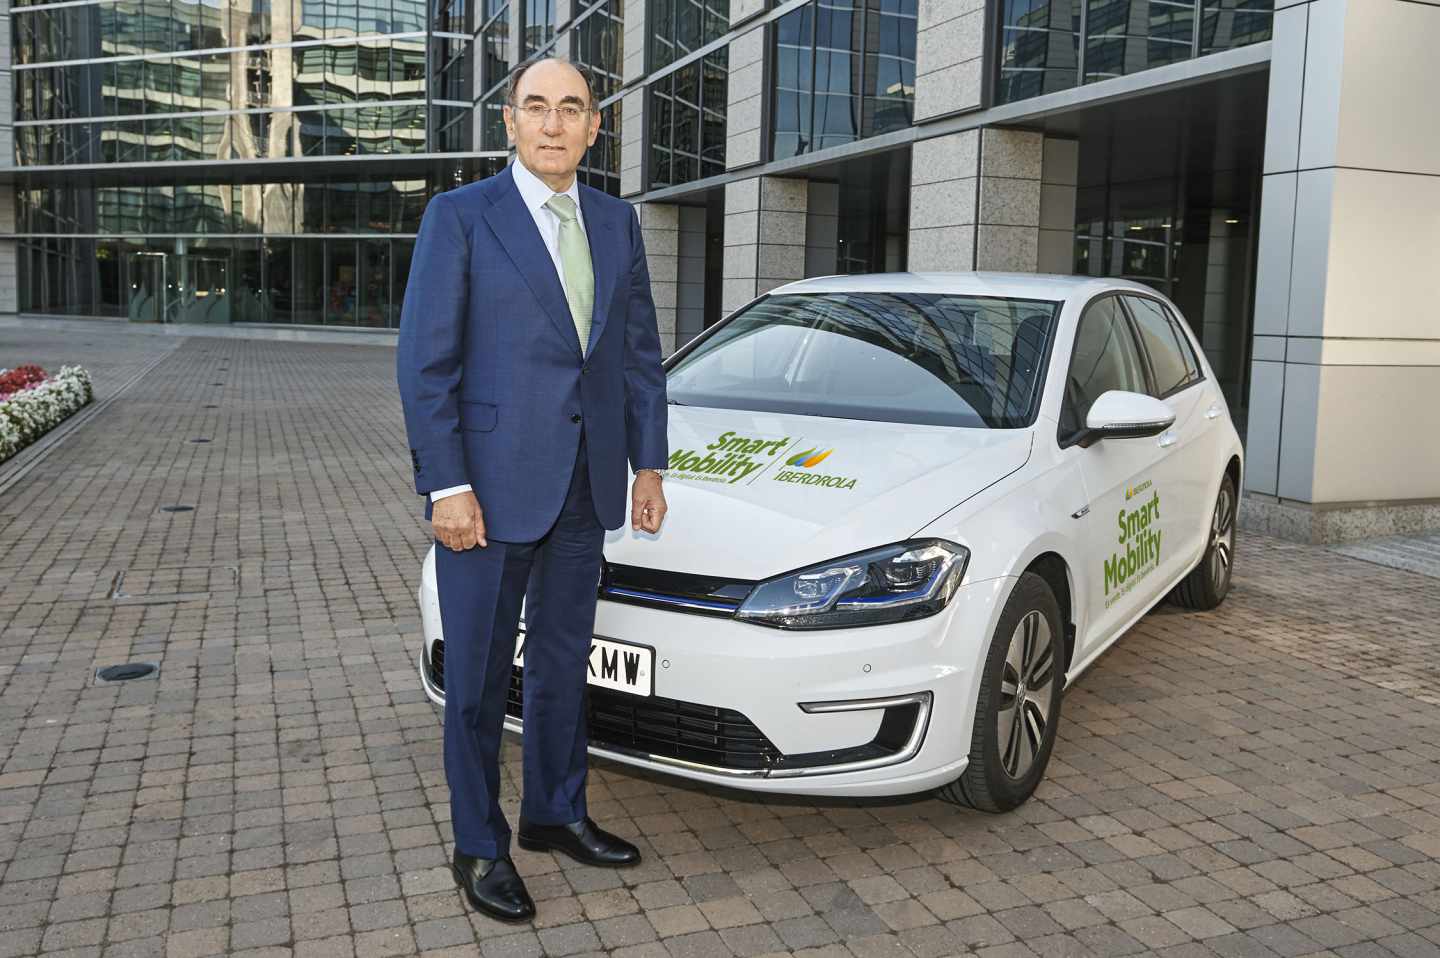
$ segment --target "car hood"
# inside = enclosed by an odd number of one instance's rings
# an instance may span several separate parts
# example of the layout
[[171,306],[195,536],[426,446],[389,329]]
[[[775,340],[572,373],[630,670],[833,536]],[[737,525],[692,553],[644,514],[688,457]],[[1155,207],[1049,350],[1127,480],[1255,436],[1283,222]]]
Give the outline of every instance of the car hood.
[[908,538],[942,514],[1024,465],[1031,451],[1031,429],[992,430],[890,423],[672,405],[669,410],[670,468],[663,483],[669,511],[659,534],[632,532],[628,524],[606,536],[605,557],[609,562],[681,572],[756,580],[849,553]]

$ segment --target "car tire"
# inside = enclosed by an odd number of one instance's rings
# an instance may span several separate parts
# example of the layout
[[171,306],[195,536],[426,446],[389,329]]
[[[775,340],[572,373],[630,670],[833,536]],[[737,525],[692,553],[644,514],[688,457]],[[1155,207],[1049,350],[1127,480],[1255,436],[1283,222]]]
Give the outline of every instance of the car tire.
[[941,799],[995,814],[1013,809],[1029,799],[1043,776],[1053,747],[1060,715],[1064,652],[1064,635],[1058,603],[1048,583],[1037,574],[1023,572],[1002,611],[984,663],[967,768],[958,779],[937,792]]
[[1198,564],[1172,591],[1171,598],[1177,605],[1190,610],[1210,610],[1219,606],[1229,592],[1233,573],[1237,500],[1235,484],[1228,472],[1222,478],[1211,520],[1206,548]]

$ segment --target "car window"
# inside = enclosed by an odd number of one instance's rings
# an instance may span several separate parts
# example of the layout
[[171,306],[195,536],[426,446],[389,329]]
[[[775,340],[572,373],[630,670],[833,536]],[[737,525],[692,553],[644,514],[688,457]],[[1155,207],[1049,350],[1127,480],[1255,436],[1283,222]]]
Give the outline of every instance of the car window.
[[1198,363],[1190,348],[1188,340],[1178,326],[1178,322],[1160,302],[1145,297],[1125,296],[1124,300],[1135,320],[1151,364],[1154,380],[1153,395],[1159,398],[1167,396],[1199,380]]
[[1098,397],[1107,391],[1116,390],[1144,393],[1148,390],[1141,359],[1134,337],[1116,296],[1105,296],[1090,304],[1081,318],[1068,371],[1061,415],[1061,431],[1064,436],[1082,429],[1091,406]]
[[736,314],[669,365],[666,392],[674,402],[691,405],[881,421],[983,428],[1021,428],[1033,421],[1058,302],[956,294],[867,292],[773,294]]

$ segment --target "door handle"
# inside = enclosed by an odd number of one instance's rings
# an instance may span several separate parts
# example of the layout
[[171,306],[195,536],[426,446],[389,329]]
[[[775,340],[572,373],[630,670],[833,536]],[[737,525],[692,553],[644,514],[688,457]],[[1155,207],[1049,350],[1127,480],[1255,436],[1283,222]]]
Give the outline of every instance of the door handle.
[[1159,437],[1159,446],[1162,448],[1167,448],[1176,444],[1179,438],[1177,433],[1172,430],[1168,430]]
[[1221,415],[1222,409],[1218,402],[1214,402],[1207,410],[1204,417],[1209,420],[1213,420],[1217,418]]

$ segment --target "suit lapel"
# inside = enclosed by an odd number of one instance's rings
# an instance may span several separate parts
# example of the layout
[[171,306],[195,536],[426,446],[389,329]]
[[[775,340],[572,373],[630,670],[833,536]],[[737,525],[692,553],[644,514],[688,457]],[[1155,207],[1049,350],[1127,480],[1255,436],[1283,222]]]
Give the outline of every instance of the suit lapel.
[[[513,181],[511,172],[507,169],[503,174],[508,180],[499,197],[484,213],[485,220],[561,335],[579,355],[580,345],[567,299],[547,248],[530,213]],[[587,206],[585,213],[588,222],[590,211]],[[595,253],[592,233],[592,259]]]
[[582,184],[579,189],[583,219],[591,254],[595,293],[591,328],[586,353],[598,342],[608,317],[608,308],[614,292],[620,268],[618,252],[613,232],[613,223],[595,197],[595,190]]

